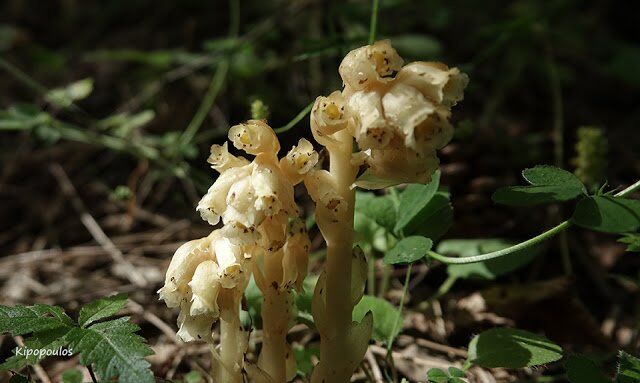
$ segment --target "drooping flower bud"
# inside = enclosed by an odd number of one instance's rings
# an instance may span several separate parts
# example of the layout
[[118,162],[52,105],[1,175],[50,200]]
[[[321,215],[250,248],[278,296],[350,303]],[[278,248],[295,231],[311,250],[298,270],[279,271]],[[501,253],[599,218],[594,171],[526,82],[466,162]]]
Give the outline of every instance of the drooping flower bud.
[[382,106],[385,112],[385,116],[388,122],[398,128],[404,138],[404,144],[413,149],[417,149],[416,140],[414,129],[428,118],[435,110],[435,105],[427,100],[416,88],[401,83],[397,83],[382,97]]
[[192,278],[195,271],[199,264],[213,257],[210,246],[211,241],[210,237],[207,237],[190,241],[184,244],[177,249],[172,259],[167,271],[164,286],[158,291],[161,300],[164,300],[168,307],[173,308],[178,307],[183,302],[188,301],[190,290],[188,284]]

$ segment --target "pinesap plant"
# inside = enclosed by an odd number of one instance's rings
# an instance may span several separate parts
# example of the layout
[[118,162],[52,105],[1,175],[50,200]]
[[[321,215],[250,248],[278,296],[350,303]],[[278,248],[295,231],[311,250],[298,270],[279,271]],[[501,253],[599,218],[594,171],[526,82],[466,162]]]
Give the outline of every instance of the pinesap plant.
[[[429,61],[405,64],[389,41],[377,41],[347,53],[338,69],[345,88],[317,98],[310,110],[310,128],[315,144],[303,138],[285,154],[273,129],[262,119],[253,119],[232,127],[227,134],[231,145],[244,155],[232,154],[229,143],[212,146],[208,161],[219,176],[196,207],[203,219],[215,227],[208,236],[187,242],[174,253],[159,295],[168,307],[178,309],[178,335],[184,342],[199,341],[208,343],[212,357],[211,376],[215,382],[238,383],[245,381],[271,383],[289,382],[297,375],[308,375],[312,383],[349,383],[373,338],[391,347],[400,329],[402,311],[376,296],[371,263],[367,264],[373,250],[383,251],[385,265],[407,264],[405,295],[413,263],[432,259],[448,265],[449,281],[443,292],[459,279],[472,276],[491,279],[519,268],[536,256],[541,243],[572,226],[621,235],[631,250],[637,251],[640,222],[640,201],[625,197],[640,188],[640,181],[618,192],[592,188],[602,180],[601,166],[583,165],[578,176],[556,167],[541,165],[522,171],[528,185],[503,188],[493,194],[494,202],[512,206],[528,206],[575,201],[575,208],[570,218],[521,244],[498,239],[441,241],[435,251],[432,246],[447,230],[453,219],[448,193],[439,190],[438,151],[452,139],[453,127],[449,121],[453,107],[461,100],[469,78],[455,68]],[[139,383],[155,380],[144,357],[152,353],[127,317],[111,319],[124,305],[127,297],[120,295],[93,302],[81,309],[78,321],[74,321],[59,308],[47,305],[0,307],[0,331],[27,337],[26,347],[47,349],[71,346],[80,356],[80,363],[90,368],[94,379]],[[468,361],[460,368],[432,369],[424,379],[431,382],[463,382],[470,366],[520,368],[537,366],[562,359],[564,350],[545,337],[518,329],[496,328],[476,335],[469,344]],[[317,280],[306,277],[310,244],[305,218],[294,198],[294,187],[302,183],[315,205],[314,219],[326,243],[326,263]],[[313,326],[320,335],[319,363],[310,365],[307,350],[293,349],[286,338],[289,328],[297,321]],[[567,376],[572,383],[583,382],[584,370],[609,382],[596,362],[578,354],[566,359]],[[245,297],[253,317],[261,322],[262,346],[256,362],[246,359],[251,332],[243,318]],[[616,382],[637,382],[640,376],[640,362],[630,354],[620,353]],[[43,358],[16,355],[1,366],[14,372]],[[264,105],[255,104],[255,116],[267,115]],[[592,150],[581,149],[582,163],[590,159]],[[328,164],[324,164],[319,153],[322,147],[328,154]],[[214,323],[219,323],[219,336],[213,337]],[[595,133],[584,133],[586,140]]]

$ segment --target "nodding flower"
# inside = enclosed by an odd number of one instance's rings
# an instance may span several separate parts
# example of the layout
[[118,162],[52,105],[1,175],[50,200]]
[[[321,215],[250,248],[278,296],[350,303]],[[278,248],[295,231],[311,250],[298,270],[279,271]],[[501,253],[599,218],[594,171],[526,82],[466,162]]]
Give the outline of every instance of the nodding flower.
[[354,91],[363,90],[373,90],[382,88],[395,79],[403,64],[403,60],[392,46],[388,40],[382,40],[370,45],[364,46],[351,51],[345,57],[339,67],[339,71],[344,83],[347,88]]
[[228,144],[226,141],[222,146],[218,145],[212,145],[210,151],[210,155],[207,160],[208,163],[210,163],[212,168],[217,171],[221,173],[231,168],[243,166],[249,163],[245,158],[241,157],[237,157],[229,153],[228,148]]
[[179,247],[172,259],[166,275],[165,284],[159,291],[160,299],[164,300],[168,307],[180,307],[181,312],[178,318],[179,329],[178,336],[185,341],[202,340],[211,342],[211,326],[219,318],[221,311],[234,309],[224,304],[224,300],[219,299],[220,294],[242,294],[249,279],[248,267],[241,248],[232,244],[228,239],[222,236],[220,230],[216,230],[207,237],[191,241]]
[[295,185],[302,181],[303,177],[315,167],[319,160],[319,154],[314,149],[312,144],[306,139],[303,138],[299,140],[298,145],[294,146],[280,161],[280,167],[291,183]]
[[311,129],[315,140],[319,143],[325,146],[330,143],[335,142],[335,139],[330,136],[337,132],[347,128],[350,118],[350,114],[347,109],[346,100],[340,91],[335,91],[326,97],[321,96],[316,99],[311,112]]
[[298,210],[293,198],[293,185],[285,176],[278,163],[274,153],[259,153],[250,164],[229,168],[223,171],[199,203],[196,209],[206,221],[213,225],[217,224],[221,216],[225,224],[236,222],[248,230],[254,229],[266,218],[283,211],[290,215],[297,215]]
[[244,123],[236,125],[230,128],[228,136],[236,148],[244,151],[250,154],[256,155],[263,152],[270,152],[276,154],[280,150],[280,145],[273,129],[262,120],[250,120]]
[[[403,66],[403,60],[387,40],[353,50],[345,56],[340,66],[339,71],[345,85],[344,89],[339,95],[335,92],[328,97],[318,97],[311,116],[312,132],[319,143],[328,146],[332,144],[328,121],[331,115],[339,116],[340,128],[347,130],[357,143],[359,152],[354,153],[353,164],[363,164],[369,167],[366,179],[356,185],[374,189],[407,182],[427,182],[439,163],[436,152],[447,144],[453,136],[453,127],[449,121],[451,107],[463,98],[463,92],[468,82],[468,77],[456,68],[450,68],[443,64],[434,62],[414,62]],[[329,100],[338,100],[341,106],[343,102],[346,106],[338,115]]]

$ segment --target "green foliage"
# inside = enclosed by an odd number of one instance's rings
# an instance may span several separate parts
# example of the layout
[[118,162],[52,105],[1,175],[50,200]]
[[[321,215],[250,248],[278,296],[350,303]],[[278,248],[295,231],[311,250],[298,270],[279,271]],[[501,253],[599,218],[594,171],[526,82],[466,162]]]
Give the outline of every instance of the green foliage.
[[252,102],[250,106],[250,110],[251,118],[260,120],[261,119],[267,119],[269,116],[269,109],[267,105],[261,100],[257,99]]
[[184,383],[203,383],[205,382],[204,378],[200,372],[195,370],[193,370],[184,375]]
[[572,223],[585,228],[592,230],[610,233],[618,233],[633,232],[640,228],[640,200],[635,200],[609,196],[593,196],[584,199],[579,202],[571,219]]
[[355,209],[360,213],[373,220],[375,223],[389,231],[393,230],[396,220],[396,207],[392,195],[374,196],[376,195],[370,192],[365,192],[357,191]]
[[372,335],[373,339],[386,344],[394,339],[400,331],[400,326],[396,326],[396,322],[399,312],[392,304],[385,300],[374,296],[365,295],[355,307],[353,311],[353,320],[359,322],[363,319],[366,314],[371,311],[373,315],[373,328]]
[[618,242],[628,245],[626,251],[631,252],[640,252],[640,234],[638,233],[626,233],[619,240],[618,238]]
[[568,358],[565,364],[568,380],[569,378],[570,383],[611,383],[611,380],[607,378],[599,367],[594,361],[587,357],[582,355],[573,355]]
[[104,298],[93,301],[82,307],[79,314],[78,324],[82,327],[86,327],[92,323],[97,321],[114,315],[123,308],[127,301],[127,295],[123,293],[106,298]]
[[536,366],[552,362],[562,358],[562,348],[544,337],[522,330],[506,328],[495,328],[481,333],[473,338],[469,344],[468,351],[468,362],[482,367],[493,368],[501,367],[506,368],[519,368]]
[[76,370],[75,368],[64,371],[61,376],[62,380],[62,383],[82,383],[82,380],[83,376],[82,372],[77,369]]
[[616,383],[635,383],[640,382],[640,359],[629,354],[623,351],[620,351],[618,359],[618,366],[617,370]]
[[427,373],[427,378],[429,383],[467,383],[464,379],[466,376],[465,372],[457,368],[453,367],[449,367],[448,371],[446,373],[444,370],[437,368],[431,368]]
[[[8,332],[14,335],[26,335],[25,348],[31,350],[55,350],[65,346],[74,353],[80,353],[80,363],[84,365],[93,365],[96,372],[102,380],[110,380],[117,377],[119,382],[154,382],[148,363],[143,357],[153,354],[144,339],[134,333],[140,328],[129,321],[129,317],[107,320],[122,308],[126,302],[126,295],[120,294],[114,296],[96,300],[81,308],[77,324],[58,307],[39,304],[32,306],[0,306],[0,332]],[[0,369],[14,370],[29,364],[34,364],[45,357],[46,353],[40,352],[32,355],[16,354],[0,365]]]
[[301,376],[308,376],[312,372],[314,365],[311,357],[320,357],[320,350],[315,347],[304,347],[300,345],[295,345],[293,349],[294,354],[296,362],[297,374]]
[[[449,275],[464,279],[471,278],[476,278],[492,280],[502,275],[509,273],[526,265],[539,255],[541,250],[541,246],[534,246],[519,251],[507,257],[502,257],[480,262],[467,264],[451,264],[446,267]],[[457,254],[462,257],[467,257],[497,251],[511,246],[515,243],[502,239],[455,239],[442,241],[437,248],[437,252],[442,254],[451,253]]]
[[425,257],[432,246],[433,242],[429,238],[418,236],[411,236],[402,239],[389,251],[385,254],[383,261],[387,264],[406,264],[415,262]]
[[427,206],[430,201],[437,191],[439,186],[440,176],[440,171],[436,171],[433,175],[430,183],[424,185],[420,184],[409,184],[406,188],[400,195],[400,201],[397,212],[397,219],[395,223],[394,231],[397,233],[403,232],[408,225],[415,219],[419,217]]
[[552,166],[540,165],[533,168],[525,169],[522,174],[524,178],[531,186],[515,186],[498,189],[493,195],[494,202],[507,205],[518,206],[529,206],[539,204],[568,201],[576,198],[585,192],[584,186],[574,174]]
[[607,165],[608,143],[602,128],[585,126],[587,127],[580,127],[578,131],[578,140],[575,147],[576,153],[576,157],[572,159],[572,163],[576,168],[574,172],[579,179],[586,185],[593,187],[600,185],[606,176]]
[[93,90],[93,79],[88,78],[72,83],[64,87],[50,90],[44,97],[51,103],[61,108],[68,108],[76,101],[86,98]]

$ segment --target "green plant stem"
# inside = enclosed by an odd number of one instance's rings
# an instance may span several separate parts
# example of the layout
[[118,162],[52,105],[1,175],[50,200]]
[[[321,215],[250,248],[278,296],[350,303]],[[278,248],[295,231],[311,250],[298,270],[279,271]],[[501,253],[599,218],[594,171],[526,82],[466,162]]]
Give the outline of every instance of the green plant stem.
[[0,57],[0,67],[6,70],[10,74],[35,91],[41,95],[45,95],[48,93],[48,89],[47,89],[36,81],[34,80],[28,75],[17,67],[12,64],[4,59]]
[[438,289],[437,291],[430,300],[435,300],[440,298],[446,294],[448,293],[455,283],[457,281],[458,277],[453,275],[449,275]]
[[403,290],[400,302],[398,314],[394,321],[393,329],[388,340],[387,353],[390,354],[392,349],[393,344],[395,337],[396,330],[402,317],[402,313],[404,306],[404,302],[408,291],[411,274],[413,264],[409,264],[407,270],[403,287]]
[[370,22],[369,40],[368,41],[369,45],[374,43],[376,39],[378,19],[379,4],[379,0],[372,0],[372,8]]
[[[218,65],[205,95],[196,113],[183,133],[180,139],[182,144],[190,143],[194,138],[212,107],[225,82],[228,72],[230,64],[230,53]],[[230,14],[229,37],[237,37],[239,30],[239,17],[240,9],[239,0],[230,0]]]
[[[564,168],[564,135],[565,127],[561,84],[559,80],[557,68],[551,52],[551,47],[548,47],[547,62],[549,81],[549,86],[552,104],[554,149],[555,165],[560,168]],[[559,235],[559,241],[561,258],[564,271],[566,275],[571,275],[573,272],[568,241],[567,233],[563,231]],[[561,221],[562,211],[562,207],[557,207],[555,211],[557,221]]]
[[291,129],[295,126],[303,119],[309,114],[313,106],[314,102],[312,102],[309,104],[294,117],[290,122],[283,126],[279,128],[274,129],[275,133],[279,134],[287,131]]
[[[573,225],[569,220],[566,220],[554,227],[528,240],[502,250],[469,257],[448,257],[433,251],[428,252],[429,256],[437,260],[446,264],[464,264],[480,262],[502,257],[527,248],[537,244],[550,238]],[[630,186],[614,195],[616,197],[623,197],[632,193],[640,188],[640,179]]]

